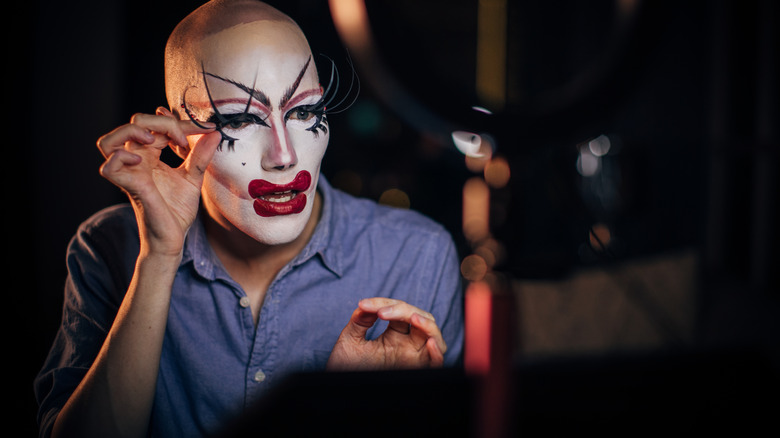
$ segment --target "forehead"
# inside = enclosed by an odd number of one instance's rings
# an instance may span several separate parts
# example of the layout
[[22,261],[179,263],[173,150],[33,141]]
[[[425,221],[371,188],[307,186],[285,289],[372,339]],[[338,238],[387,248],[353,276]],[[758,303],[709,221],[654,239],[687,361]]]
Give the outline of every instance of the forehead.
[[[235,25],[205,37],[200,44],[200,57],[206,72],[249,85],[256,83],[257,87],[271,92],[275,89],[289,87],[290,83],[297,77],[310,55],[310,50],[308,44],[298,28],[288,22],[263,20]],[[304,76],[304,80],[317,82],[316,71],[312,62]]]

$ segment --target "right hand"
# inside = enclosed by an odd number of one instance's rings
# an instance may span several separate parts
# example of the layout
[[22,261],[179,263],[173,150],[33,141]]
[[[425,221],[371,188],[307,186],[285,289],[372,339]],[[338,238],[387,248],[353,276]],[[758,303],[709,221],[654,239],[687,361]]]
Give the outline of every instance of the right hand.
[[[180,255],[186,234],[197,213],[203,176],[221,140],[221,135],[213,129],[200,128],[190,121],[180,120],[165,108],[159,108],[156,115],[146,114],[135,114],[129,123],[121,126],[100,138],[97,142],[98,147],[106,159],[100,169],[100,174],[127,193],[135,211],[139,226],[142,252],[169,255]],[[172,168],[160,160],[160,154],[170,143],[185,160],[179,168]],[[191,135],[200,135],[191,148],[186,137]]]

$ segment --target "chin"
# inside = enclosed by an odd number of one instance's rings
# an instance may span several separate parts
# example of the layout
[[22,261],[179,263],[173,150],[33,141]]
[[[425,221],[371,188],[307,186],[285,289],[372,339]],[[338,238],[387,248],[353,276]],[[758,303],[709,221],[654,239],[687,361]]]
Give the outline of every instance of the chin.
[[255,215],[253,219],[243,227],[239,227],[243,232],[251,237],[258,242],[267,245],[280,245],[289,243],[295,240],[301,235],[307,224],[311,214],[311,205],[307,205],[305,209],[299,213],[293,214],[270,217],[262,217]]

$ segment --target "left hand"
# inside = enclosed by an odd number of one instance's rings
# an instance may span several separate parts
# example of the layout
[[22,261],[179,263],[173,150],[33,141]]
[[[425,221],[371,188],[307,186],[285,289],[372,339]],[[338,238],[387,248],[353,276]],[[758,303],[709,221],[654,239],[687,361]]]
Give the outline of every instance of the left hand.
[[[400,300],[378,297],[361,300],[347,325],[341,333],[332,351],[327,364],[327,370],[364,370],[439,367],[443,366],[443,356],[447,348],[435,319],[431,314]],[[378,319],[389,321],[387,329],[376,340],[366,340],[366,333]]]

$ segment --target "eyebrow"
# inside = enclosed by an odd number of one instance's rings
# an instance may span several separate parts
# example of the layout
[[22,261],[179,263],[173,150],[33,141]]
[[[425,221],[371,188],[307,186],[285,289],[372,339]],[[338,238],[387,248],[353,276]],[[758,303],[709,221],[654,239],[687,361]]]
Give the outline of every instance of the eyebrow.
[[221,77],[217,75],[211,73],[205,72],[205,74],[209,76],[223,81],[231,84],[237,87],[251,96],[249,98],[253,98],[261,103],[267,107],[271,106],[269,98],[261,91],[245,85],[237,81]]
[[[206,75],[233,85],[250,95],[250,98],[253,98],[267,107],[271,107],[270,100],[266,94],[259,90],[248,86],[240,82],[219,76],[208,72],[204,72]],[[311,55],[310,55],[293,83],[285,92],[282,97],[279,104],[279,109],[283,108],[287,105],[297,89],[311,61]]]
[[282,97],[280,101],[280,108],[284,108],[292,97],[300,84],[301,80],[307,69],[310,63],[311,59],[311,54],[305,63],[302,68],[293,84],[288,88]]

